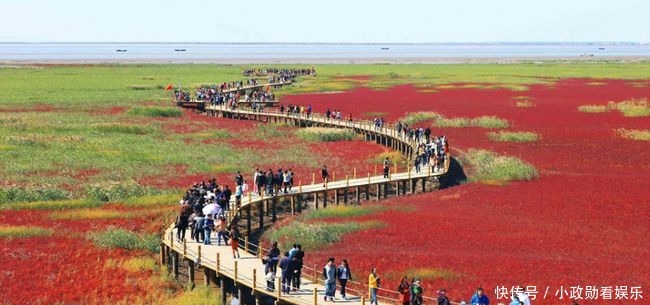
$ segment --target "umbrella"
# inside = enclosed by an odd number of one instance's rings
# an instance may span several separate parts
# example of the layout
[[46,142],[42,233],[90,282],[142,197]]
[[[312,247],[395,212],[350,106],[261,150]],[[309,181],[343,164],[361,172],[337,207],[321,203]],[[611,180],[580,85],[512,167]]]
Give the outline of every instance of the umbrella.
[[212,203],[213,204],[207,204],[207,205],[203,207],[202,212],[206,215],[213,215],[218,214],[221,212],[221,208],[216,204]]

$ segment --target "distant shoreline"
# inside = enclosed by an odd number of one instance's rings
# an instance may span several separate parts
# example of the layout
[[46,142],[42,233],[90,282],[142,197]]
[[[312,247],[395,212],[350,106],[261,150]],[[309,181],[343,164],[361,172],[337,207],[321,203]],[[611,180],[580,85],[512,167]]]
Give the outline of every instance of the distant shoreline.
[[618,62],[622,63],[645,62],[650,62],[650,56],[592,56],[574,57],[488,57],[456,58],[442,57],[386,58],[270,58],[224,58],[220,59],[210,58],[190,58],[186,59],[172,58],[148,59],[68,59],[16,60],[0,60],[0,65],[35,65],[39,64],[50,65],[108,64],[215,64],[232,65],[255,64],[510,64],[523,63],[566,62],[596,63],[603,62]]

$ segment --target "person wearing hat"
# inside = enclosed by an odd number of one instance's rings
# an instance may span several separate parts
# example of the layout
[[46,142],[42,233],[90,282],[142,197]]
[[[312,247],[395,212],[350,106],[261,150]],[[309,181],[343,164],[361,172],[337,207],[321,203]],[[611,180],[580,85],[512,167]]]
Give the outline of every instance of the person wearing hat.
[[421,287],[421,283],[419,279],[418,278],[414,278],[412,283],[411,286],[411,305],[422,305],[423,301],[423,288]]

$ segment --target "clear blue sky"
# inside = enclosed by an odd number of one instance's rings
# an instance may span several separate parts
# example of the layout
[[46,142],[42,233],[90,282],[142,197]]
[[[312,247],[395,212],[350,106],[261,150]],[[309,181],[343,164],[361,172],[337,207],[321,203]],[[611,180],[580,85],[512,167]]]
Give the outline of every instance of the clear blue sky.
[[167,41],[220,42],[441,42],[613,41],[650,42],[650,0],[471,0],[373,1],[341,0],[316,1],[304,0],[161,0],[155,1],[141,0],[0,0],[0,42],[14,41],[143,42]]

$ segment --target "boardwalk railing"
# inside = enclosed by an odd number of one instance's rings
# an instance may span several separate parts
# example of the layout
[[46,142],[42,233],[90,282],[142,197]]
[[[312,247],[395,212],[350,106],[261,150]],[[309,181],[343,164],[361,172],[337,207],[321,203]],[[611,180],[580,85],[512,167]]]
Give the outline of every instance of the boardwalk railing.
[[[337,205],[342,194],[346,202],[351,189],[359,202],[362,192],[369,199],[371,186],[376,186],[376,199],[381,199],[382,187],[386,198],[387,189],[394,183],[396,195],[414,193],[419,180],[425,192],[425,182],[445,175],[449,171],[450,160],[449,149],[445,150],[444,165],[435,171],[430,164],[418,174],[414,170],[411,160],[418,149],[418,142],[389,127],[376,127],[371,121],[352,121],[332,119],[316,114],[299,114],[274,112],[257,112],[239,107],[234,109],[223,105],[212,105],[205,108],[208,116],[262,121],[267,122],[282,122],[299,126],[317,125],[349,129],[364,135],[366,140],[371,140],[399,151],[410,161],[402,173],[395,167],[388,177],[368,175],[364,177],[346,175],[343,179],[305,185],[300,184],[287,194],[280,193],[276,196],[270,197],[249,192],[237,207],[234,198],[229,204],[231,208],[227,214],[228,224],[238,223],[245,213],[247,221],[246,228],[248,233],[252,232],[251,217],[253,207],[259,210],[260,228],[263,228],[265,212],[272,211],[274,220],[278,200],[283,199],[291,202],[292,210],[296,202],[300,208],[305,198],[313,198],[315,208],[319,208],[319,198],[325,208],[327,205],[329,193],[334,193],[334,199]],[[186,239],[182,241],[174,240],[176,229],[171,224],[166,230],[162,240],[161,254],[161,263],[171,263],[173,272],[178,276],[178,260],[181,258],[188,261],[192,282],[195,264],[203,265],[207,284],[210,278],[216,277],[232,279],[237,287],[246,286],[255,294],[272,296],[278,301],[294,304],[317,305],[324,294],[325,287],[318,279],[321,273],[315,265],[313,269],[304,265],[301,288],[304,288],[292,294],[281,294],[279,278],[275,279],[275,291],[268,291],[260,258],[265,250],[258,245],[250,243],[247,236],[242,239],[239,247],[244,250],[240,258],[234,258],[230,246],[204,245]],[[350,290],[357,293],[356,297],[351,294],[346,303],[366,305],[366,291]],[[381,289],[385,295],[393,295],[394,291]],[[384,300],[393,303],[397,300],[388,298]],[[368,287],[363,284],[357,283],[356,287]],[[225,302],[225,291],[223,290],[222,302]]]

